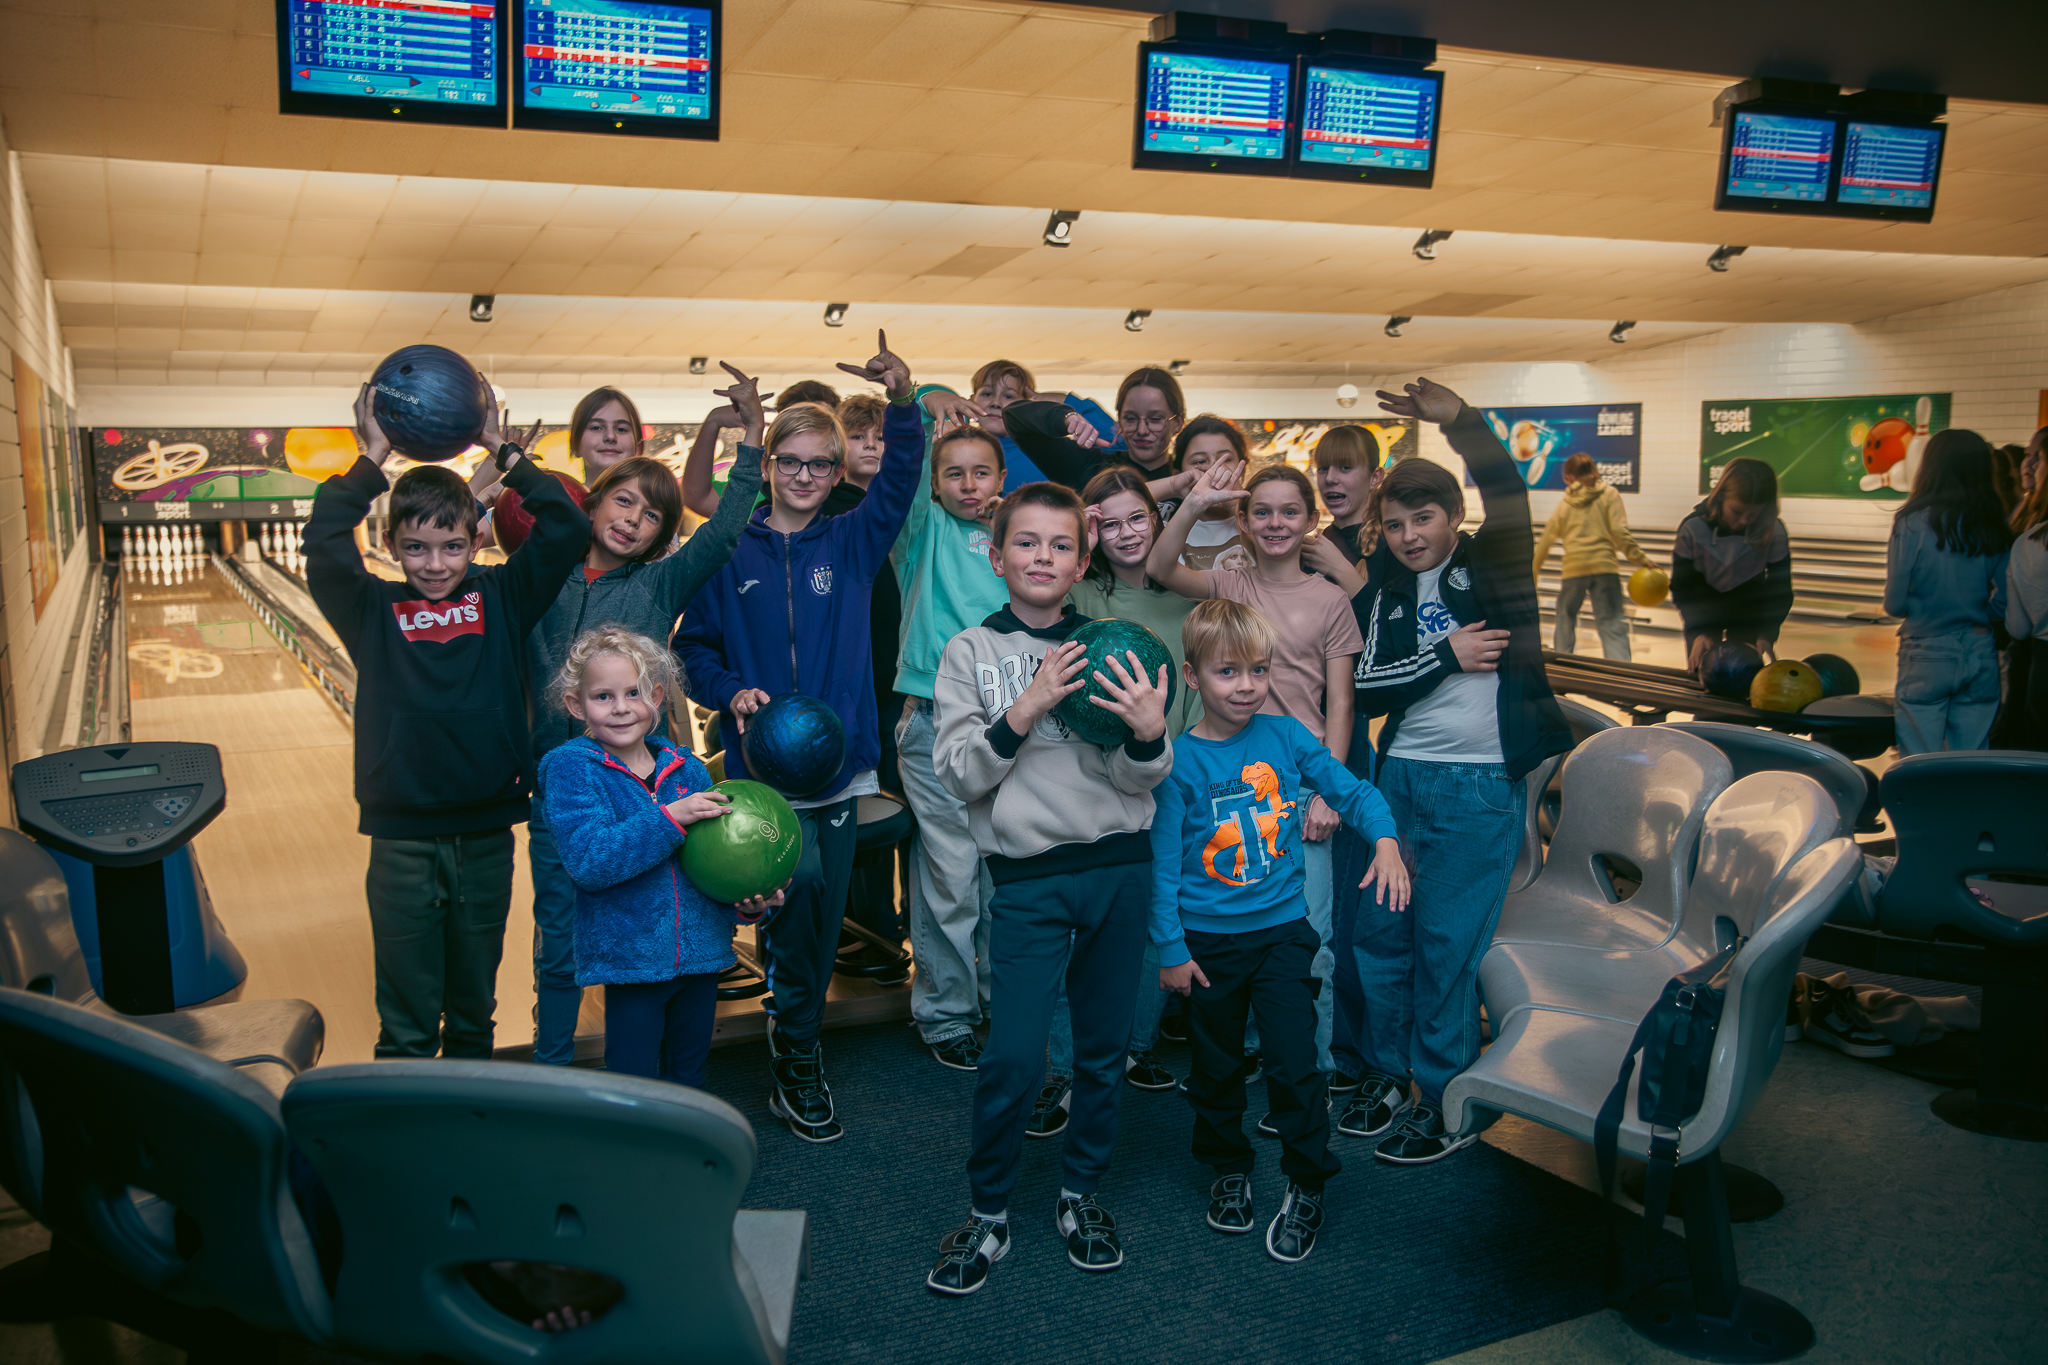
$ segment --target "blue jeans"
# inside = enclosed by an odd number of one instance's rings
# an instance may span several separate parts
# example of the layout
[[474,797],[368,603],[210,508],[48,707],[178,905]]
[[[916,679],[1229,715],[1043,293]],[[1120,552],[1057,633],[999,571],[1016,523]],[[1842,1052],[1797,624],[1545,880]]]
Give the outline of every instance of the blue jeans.
[[989,907],[993,886],[969,826],[967,808],[936,779],[933,756],[935,725],[931,700],[912,698],[896,731],[903,791],[918,821],[910,856],[909,935],[917,969],[911,985],[911,1012],[925,1042],[938,1043],[966,1034],[981,1021],[990,986],[988,946],[990,929]]
[[583,992],[575,980],[574,946],[576,889],[565,870],[552,832],[547,826],[542,799],[533,797],[527,835],[534,894],[533,962],[536,995],[534,1063],[568,1066],[574,1059],[575,1033]]
[[1932,636],[1904,638],[1899,641],[1895,701],[1896,743],[1901,756],[1983,748],[1988,740],[2000,699],[1999,666],[1991,634],[1967,630]]
[[1596,627],[1605,659],[1623,661],[1631,660],[1629,628],[1626,618],[1621,580],[1618,572],[1563,578],[1556,601],[1554,628],[1554,649],[1561,653],[1575,652],[1577,616],[1581,603],[1590,598]]
[[1441,763],[1389,758],[1382,760],[1377,784],[1400,830],[1413,887],[1409,908],[1399,914],[1363,895],[1357,904],[1352,941],[1365,1000],[1359,1046],[1368,1069],[1398,1078],[1413,1076],[1425,1101],[1440,1105],[1445,1085],[1480,1056],[1477,970],[1492,937],[1519,848],[1526,795],[1524,783],[1509,780],[1502,765]]

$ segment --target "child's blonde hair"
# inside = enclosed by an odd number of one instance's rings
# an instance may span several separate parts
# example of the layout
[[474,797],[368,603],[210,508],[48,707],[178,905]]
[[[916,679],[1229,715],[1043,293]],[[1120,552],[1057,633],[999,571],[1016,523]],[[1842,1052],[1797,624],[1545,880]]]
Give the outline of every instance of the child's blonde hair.
[[765,437],[767,454],[771,457],[782,442],[793,436],[814,432],[823,434],[834,457],[843,461],[846,453],[846,432],[834,410],[817,403],[799,402],[779,410]]
[[1212,598],[1196,604],[1184,619],[1183,632],[1184,657],[1188,665],[1198,670],[1212,659],[1227,658],[1249,663],[1272,660],[1277,647],[1277,633],[1266,617],[1250,606],[1230,599]]
[[650,695],[656,687],[662,690],[664,701],[677,696],[683,683],[675,657],[667,648],[648,637],[614,624],[588,630],[575,641],[550,687],[551,701],[566,712],[568,695],[579,693],[589,668],[596,659],[610,654],[625,658],[635,666],[643,694]]

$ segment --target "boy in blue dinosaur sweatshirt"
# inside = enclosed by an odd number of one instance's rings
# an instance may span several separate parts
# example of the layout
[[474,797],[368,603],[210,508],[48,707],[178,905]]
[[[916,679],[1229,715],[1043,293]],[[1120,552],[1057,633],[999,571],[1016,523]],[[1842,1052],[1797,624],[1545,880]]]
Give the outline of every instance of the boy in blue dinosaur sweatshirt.
[[551,750],[541,761],[546,819],[557,835],[563,864],[576,889],[576,985],[605,987],[607,1070],[704,1088],[706,1060],[714,1028],[718,974],[734,962],[733,923],[756,921],[784,899],[781,891],[731,906],[714,902],[691,882],[682,868],[682,849],[694,825],[726,816],[729,806],[700,759],[651,731],[677,678],[673,654],[653,640],[615,625],[587,631],[573,643],[553,684],[554,696],[587,733]]
[[748,775],[739,741],[749,717],[773,696],[795,690],[819,698],[838,714],[848,741],[841,771],[813,798],[794,801],[804,838],[804,850],[785,902],[766,920],[764,938],[773,1002],[769,1035],[774,1085],[770,1107],[800,1139],[820,1144],[844,1135],[824,1076],[819,1034],[848,892],[857,835],[856,800],[878,791],[879,729],[870,653],[870,592],[919,490],[924,436],[908,365],[887,349],[885,340],[868,365],[841,367],[888,390],[882,463],[857,507],[836,517],[822,514],[847,453],[843,430],[831,409],[798,403],[779,413],[766,438],[770,505],[755,511],[732,558],[693,598],[675,635],[691,699],[720,713],[727,777]]
[[1173,770],[1155,791],[1151,938],[1159,950],[1160,988],[1190,996],[1189,1033],[1193,1064],[1186,1091],[1195,1115],[1193,1154],[1217,1172],[1205,1221],[1219,1233],[1242,1234],[1254,1229],[1250,1179],[1256,1158],[1241,1126],[1247,1098],[1243,1052],[1247,1013],[1257,1017],[1272,1122],[1281,1141],[1286,1194],[1265,1235],[1267,1253],[1283,1263],[1306,1259],[1322,1226],[1323,1183],[1341,1168],[1329,1147],[1328,1082],[1317,1066],[1314,960],[1322,944],[1308,920],[1301,832],[1305,785],[1331,805],[1376,850],[1360,889],[1379,882],[1379,898],[1393,912],[1405,909],[1409,883],[1393,818],[1377,790],[1348,771],[1300,721],[1263,713],[1277,639],[1273,626],[1251,606],[1219,597],[1196,605],[1184,622],[1184,681],[1201,694],[1204,718],[1175,741]]

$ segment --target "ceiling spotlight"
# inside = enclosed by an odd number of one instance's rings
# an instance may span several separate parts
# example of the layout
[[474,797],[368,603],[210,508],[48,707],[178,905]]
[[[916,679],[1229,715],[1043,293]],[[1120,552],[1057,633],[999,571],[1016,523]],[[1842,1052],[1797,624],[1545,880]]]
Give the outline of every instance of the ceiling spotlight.
[[844,325],[846,315],[850,307],[850,303],[828,303],[824,311],[823,318],[824,324],[829,327],[840,327]]
[[1708,269],[1718,273],[1725,273],[1728,269],[1730,260],[1745,253],[1748,247],[1741,245],[1720,245],[1712,252],[1706,262]]
[[473,322],[486,323],[493,321],[495,295],[471,295],[469,306],[469,317]]
[[1383,330],[1385,335],[1390,338],[1399,338],[1402,334],[1402,327],[1414,319],[1409,316],[1400,316],[1396,315],[1389,318]]
[[1074,224],[1080,215],[1080,211],[1066,210],[1056,210],[1051,213],[1043,233],[1043,240],[1046,245],[1056,247],[1066,247],[1071,245]]
[[1347,382],[1339,386],[1336,391],[1336,402],[1339,407],[1347,409],[1354,407],[1359,400],[1360,391],[1356,385]]
[[1616,322],[1608,335],[1609,342],[1620,344],[1627,342],[1629,333],[1637,326],[1637,322],[1631,320]]
[[1138,332],[1142,331],[1146,321],[1153,314],[1151,309],[1134,309],[1129,312],[1124,320],[1125,329],[1132,332]]
[[1427,261],[1436,259],[1436,244],[1449,239],[1454,233],[1450,230],[1440,230],[1430,229],[1423,232],[1414,244],[1412,251],[1416,258]]
[[1178,377],[1185,375],[1191,363],[1189,359],[1176,359],[1169,363],[1168,370],[1171,375]]
[[708,357],[690,357],[688,363],[688,372],[693,375],[701,375],[707,373],[708,367]]

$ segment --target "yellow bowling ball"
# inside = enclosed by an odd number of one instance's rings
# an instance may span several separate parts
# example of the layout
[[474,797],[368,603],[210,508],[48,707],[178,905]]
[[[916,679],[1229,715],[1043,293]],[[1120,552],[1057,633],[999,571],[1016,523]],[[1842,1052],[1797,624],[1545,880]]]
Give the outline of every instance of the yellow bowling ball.
[[1667,574],[1656,568],[1645,567],[1638,569],[1631,575],[1628,586],[1628,593],[1632,600],[1640,606],[1653,607],[1661,604],[1668,598],[1670,581]]
[[1751,706],[1760,710],[1796,713],[1823,697],[1824,691],[1819,674],[1809,664],[1795,660],[1779,660],[1760,670],[1751,682],[1749,698]]

